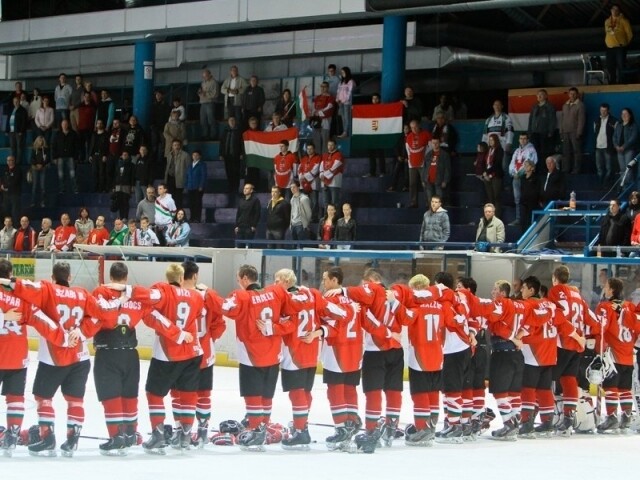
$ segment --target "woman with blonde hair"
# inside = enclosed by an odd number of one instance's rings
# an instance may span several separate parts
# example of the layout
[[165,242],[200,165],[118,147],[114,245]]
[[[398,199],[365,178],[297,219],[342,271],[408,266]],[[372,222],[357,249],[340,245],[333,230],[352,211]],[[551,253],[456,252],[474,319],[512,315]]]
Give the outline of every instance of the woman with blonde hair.
[[46,167],[50,162],[48,146],[45,139],[41,134],[35,138],[32,147],[31,164],[30,171],[32,187],[31,207],[34,207],[37,203],[37,187],[40,186],[40,196],[41,194],[40,206],[44,208],[45,196],[45,177]]

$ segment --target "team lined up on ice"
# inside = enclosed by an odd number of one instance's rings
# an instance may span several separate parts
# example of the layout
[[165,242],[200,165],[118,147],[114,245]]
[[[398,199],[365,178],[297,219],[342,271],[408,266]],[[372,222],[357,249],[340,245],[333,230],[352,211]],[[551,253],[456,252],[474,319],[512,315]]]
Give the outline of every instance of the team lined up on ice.
[[[169,443],[176,447],[202,446],[208,441],[215,340],[224,333],[226,319],[235,320],[238,349],[240,394],[245,401],[246,415],[241,432],[227,433],[215,442],[237,443],[245,450],[262,450],[267,440],[273,398],[279,373],[292,404],[293,423],[282,439],[283,449],[306,449],[311,442],[307,424],[317,360],[319,353],[336,432],[325,440],[328,449],[373,453],[380,442],[389,447],[397,436],[403,386],[404,354],[400,341],[403,327],[407,326],[409,386],[414,407],[414,421],[404,432],[407,445],[428,446],[433,442],[458,443],[473,439],[488,427],[484,403],[487,361],[489,365],[489,390],[496,399],[504,427],[491,433],[491,439],[510,439],[552,433],[570,434],[575,426],[579,384],[588,389],[585,371],[603,373],[607,416],[598,427],[600,433],[630,426],[632,407],[633,350],[640,328],[632,303],[622,301],[622,282],[612,277],[606,285],[606,298],[593,313],[569,282],[568,268],[556,268],[547,299],[539,299],[540,283],[534,276],[523,280],[523,300],[509,300],[510,284],[504,280],[496,282],[490,299],[477,298],[473,278],[458,278],[457,288],[450,273],[437,273],[433,287],[424,275],[413,276],[408,286],[399,284],[386,289],[379,271],[367,269],[359,286],[342,287],[343,271],[336,266],[323,273],[324,296],[319,290],[296,286],[296,275],[287,268],[276,273],[274,286],[260,287],[256,268],[244,264],[236,274],[239,287],[224,300],[213,290],[198,284],[198,266],[192,262],[167,267],[166,280],[149,288],[127,285],[127,266],[117,261],[110,270],[111,282],[90,294],[80,287],[69,287],[70,267],[66,262],[54,264],[52,282],[11,279],[11,263],[0,259],[1,309],[0,374],[7,400],[7,426],[1,446],[8,456],[19,443],[26,443],[32,455],[55,455],[54,411],[51,399],[60,387],[68,404],[66,441],[61,445],[62,454],[72,456],[77,447],[84,418],[83,397],[90,368],[86,339],[95,337],[94,377],[99,400],[103,403],[109,440],[100,446],[101,454],[122,455],[137,442],[139,364],[135,327],[141,320],[157,333],[145,389],[153,435],[142,445],[146,452],[162,454]],[[34,326],[42,337],[33,392],[37,405],[38,427],[21,434],[27,354],[26,325]],[[559,423],[552,424],[554,405],[552,379],[562,388],[563,412]],[[171,392],[175,428],[167,434],[163,398]],[[360,420],[356,388],[362,380],[366,400],[364,426]],[[445,429],[436,433],[441,391],[444,396]],[[606,369],[586,364],[606,349]],[[490,355],[485,330],[491,332]],[[538,412],[542,424],[533,426]],[[382,417],[382,395],[387,409]]]

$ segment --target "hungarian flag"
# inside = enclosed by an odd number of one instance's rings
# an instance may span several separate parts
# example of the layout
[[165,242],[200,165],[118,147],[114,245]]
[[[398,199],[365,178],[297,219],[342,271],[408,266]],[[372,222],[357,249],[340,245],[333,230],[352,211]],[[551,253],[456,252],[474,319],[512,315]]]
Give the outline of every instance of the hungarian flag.
[[289,141],[289,150],[292,152],[298,152],[298,128],[290,128],[285,130],[270,132],[254,131],[248,130],[244,132],[243,136],[245,152],[246,166],[253,167],[273,171],[273,158],[280,152],[279,147],[280,142],[285,139]]
[[374,148],[378,149],[391,148],[395,147],[402,133],[403,121],[403,105],[400,101],[396,103],[378,104],[356,105],[352,106],[352,136],[351,147],[354,149],[369,149]]
[[297,103],[298,109],[298,115],[301,122],[303,122],[310,117],[310,109],[308,99],[306,92],[306,86],[301,89],[299,94]]

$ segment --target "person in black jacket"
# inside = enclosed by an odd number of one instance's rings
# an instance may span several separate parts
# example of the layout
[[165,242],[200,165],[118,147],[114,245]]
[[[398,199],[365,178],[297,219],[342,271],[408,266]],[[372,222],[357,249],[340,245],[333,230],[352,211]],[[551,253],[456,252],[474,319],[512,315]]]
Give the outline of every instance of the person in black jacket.
[[[291,207],[289,203],[282,195],[281,191],[277,186],[273,186],[271,190],[271,199],[267,208],[266,240],[283,240],[286,232],[290,225],[291,211]],[[279,244],[269,244],[267,248],[280,248]]]
[[139,155],[135,164],[134,178],[135,182],[135,191],[136,205],[143,199],[145,198],[145,193],[148,186],[153,185],[152,161],[147,145],[141,145],[139,149]]
[[134,166],[127,151],[123,151],[116,164],[115,179],[115,186],[114,193],[116,196],[119,215],[119,218],[124,219],[128,218],[129,208],[129,204],[134,184]]
[[77,134],[70,128],[69,120],[65,119],[61,123],[61,127],[54,138],[52,146],[52,157],[57,165],[59,184],[59,194],[64,194],[65,190],[64,173],[66,164],[69,174],[69,182],[74,193],[78,194],[78,189],[75,177],[75,163],[78,157],[79,149],[79,143]]
[[2,177],[1,189],[3,193],[3,216],[11,215],[17,225],[20,211],[20,200],[22,184],[22,171],[20,167],[16,165],[16,159],[11,155],[7,157],[7,166]]
[[543,209],[550,201],[564,199],[566,198],[566,187],[563,173],[558,168],[558,158],[560,155],[548,156],[545,161],[547,169],[547,174],[541,178],[541,198],[542,205]]
[[[164,93],[157,89],[154,93],[154,100],[151,106],[150,125],[149,124],[150,144],[151,154],[157,163],[162,164],[166,161],[164,155],[165,152],[164,137],[163,133],[164,127],[170,116],[171,111],[171,107],[166,101],[164,97]],[[160,171],[164,172],[164,168]]]
[[28,113],[26,109],[20,105],[20,97],[13,97],[12,102],[12,109],[7,116],[6,132],[8,133],[10,142],[11,154],[15,158],[18,165],[22,164],[26,141],[26,133],[28,126]]
[[95,191],[105,193],[108,191],[107,166],[109,151],[109,134],[105,129],[103,120],[96,120],[96,129],[92,135],[89,151],[89,157],[93,168],[96,188]]
[[[233,199],[238,192],[241,175],[242,175],[241,166],[244,150],[241,130],[237,125],[237,119],[234,117],[229,117],[228,124],[222,133],[220,144],[220,160],[224,162],[225,170],[228,182],[228,192]],[[257,119],[251,118],[257,123]],[[249,178],[247,182],[251,183]]]
[[522,179],[521,184],[521,220],[522,230],[525,231],[532,223],[532,211],[540,208],[540,193],[541,189],[539,179],[535,172],[535,164],[529,160],[524,161],[525,175]]
[[[599,245],[604,246],[630,246],[631,223],[628,216],[623,214],[620,209],[619,201],[615,199],[610,200],[609,212],[602,219],[599,237]],[[607,257],[612,257],[616,256],[616,252],[602,252],[602,256]]]
[[[254,194],[254,186],[246,182],[243,188],[243,196],[240,200],[237,208],[235,228],[234,231],[237,239],[242,240],[246,239],[250,240],[254,238],[257,230],[257,226],[260,219],[261,209],[260,201]],[[243,244],[238,244],[237,247],[243,247]]]
[[595,155],[598,177],[602,187],[606,186],[612,179],[612,168],[614,164],[614,158],[615,150],[612,137],[618,120],[609,113],[610,109],[609,104],[604,103],[600,105],[600,116],[595,120],[593,125],[595,137]]

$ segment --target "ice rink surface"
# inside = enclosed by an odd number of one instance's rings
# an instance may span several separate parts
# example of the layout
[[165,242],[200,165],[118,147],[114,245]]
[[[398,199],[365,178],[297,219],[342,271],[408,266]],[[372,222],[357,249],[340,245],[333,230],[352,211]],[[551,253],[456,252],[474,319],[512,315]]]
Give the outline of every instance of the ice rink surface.
[[[81,480],[152,480],[270,479],[299,478],[303,480],[384,479],[489,479],[494,480],[584,478],[616,479],[637,478],[640,453],[640,435],[575,435],[570,438],[555,438],[502,442],[489,439],[490,434],[486,433],[475,442],[458,445],[435,444],[432,448],[406,447],[402,439],[397,439],[392,448],[378,448],[373,455],[328,452],[323,440],[334,431],[329,427],[310,425],[310,431],[313,442],[308,452],[284,451],[279,444],[266,446],[267,452],[243,452],[236,446],[206,446],[201,450],[190,450],[183,453],[169,448],[165,457],[148,455],[139,447],[131,448],[127,457],[104,457],[99,454],[98,446],[102,441],[82,438],[74,458],[45,458],[29,456],[26,447],[18,446],[12,459],[0,456],[0,480]],[[244,404],[238,393],[238,371],[234,368],[219,367],[214,369],[213,408],[211,426],[216,429],[221,420],[244,418]],[[107,437],[102,407],[97,399],[91,374],[85,398],[86,419],[82,435]],[[310,422],[332,424],[326,393],[321,376],[316,376]],[[37,364],[36,355],[32,352],[29,370],[24,428],[36,423],[37,419],[31,388]],[[292,416],[289,398],[278,388],[274,399],[272,421],[287,425]],[[150,428],[144,389],[148,362],[143,360],[140,394],[140,431],[146,441]],[[59,446],[65,439],[66,404],[59,393],[55,396],[56,419],[56,435]],[[400,425],[412,422],[411,402],[406,383]],[[5,407],[3,399],[0,403],[0,425],[5,423]],[[173,423],[167,397],[167,423]],[[364,417],[364,398],[361,394],[360,413]],[[501,422],[496,418],[491,428],[500,428]],[[495,407],[493,400],[488,397],[488,406]]]

